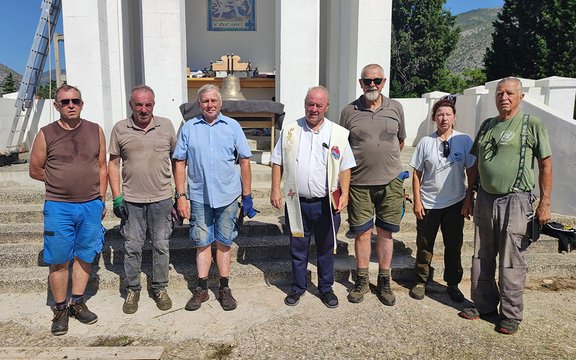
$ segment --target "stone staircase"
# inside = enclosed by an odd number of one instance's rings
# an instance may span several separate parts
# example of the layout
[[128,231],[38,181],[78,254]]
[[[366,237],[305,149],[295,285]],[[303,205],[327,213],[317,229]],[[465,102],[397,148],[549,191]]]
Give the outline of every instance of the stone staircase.
[[[0,168],[0,293],[46,292],[48,268],[42,261],[43,237],[43,200],[44,190],[42,184],[27,181],[27,164]],[[282,212],[268,204],[270,167],[253,164],[255,208],[262,212],[253,219],[246,219],[238,237],[232,247],[231,275],[235,283],[252,284],[258,282],[274,284],[289,284],[291,276],[289,245]],[[107,204],[108,213],[102,223],[107,229],[102,254],[95,260],[88,291],[102,289],[122,291],[124,275],[123,266],[123,241],[119,231],[119,219],[114,218],[110,200]],[[529,280],[549,278],[573,277],[576,272],[576,253],[558,254],[557,240],[544,236],[532,245],[528,253],[529,271]],[[196,284],[195,252],[188,239],[188,224],[174,228],[171,243],[169,287],[173,289],[193,288]],[[399,232],[394,236],[393,279],[398,282],[406,282],[412,280],[416,245],[415,219],[409,203]],[[350,284],[355,267],[353,239],[346,236],[348,229],[347,214],[343,212],[335,263],[335,277],[338,282]],[[462,254],[464,277],[468,279],[473,247],[473,225],[471,221],[465,221],[465,236]],[[441,234],[438,234],[434,264],[436,280],[441,281],[443,272],[443,248]],[[147,284],[151,273],[151,246],[148,241],[143,250],[142,285]],[[312,283],[317,283],[314,243],[311,244],[309,271]],[[575,218],[556,215],[555,220],[575,226]],[[373,254],[370,269],[376,276],[377,265]],[[217,281],[216,267],[212,266],[211,281]],[[408,180],[405,184],[409,189],[410,184]]]

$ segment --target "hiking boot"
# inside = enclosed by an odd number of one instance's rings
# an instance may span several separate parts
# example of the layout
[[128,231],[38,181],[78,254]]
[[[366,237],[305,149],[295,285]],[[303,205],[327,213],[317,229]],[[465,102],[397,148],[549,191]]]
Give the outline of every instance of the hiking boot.
[[131,289],[128,289],[128,290],[125,301],[123,305],[123,312],[126,314],[131,314],[135,313],[138,309],[138,304],[140,296],[140,291],[136,291]]
[[512,319],[504,318],[499,322],[499,323],[496,329],[496,331],[500,333],[512,335],[516,333],[519,329],[520,321]]
[[396,298],[392,291],[390,287],[391,275],[385,275],[379,274],[377,281],[376,294],[380,301],[385,305],[390,306],[394,306]]
[[209,295],[208,290],[202,289],[201,287],[197,287],[194,292],[193,296],[192,297],[187,303],[185,307],[185,310],[192,311],[194,311],[200,308],[202,303],[208,300],[209,299]]
[[70,304],[69,309],[69,315],[76,318],[76,319],[85,324],[93,324],[97,322],[98,316],[94,313],[89,310],[84,302],[83,298],[79,298],[74,304]]
[[459,289],[457,285],[449,285],[447,289],[447,292],[452,300],[453,301],[459,303],[464,302],[465,298],[463,294]]
[[172,301],[169,296],[166,289],[163,289],[157,292],[153,292],[153,299],[155,300],[156,304],[159,309],[164,311],[169,310],[172,306]]
[[225,287],[219,290],[219,291],[217,300],[219,301],[223,310],[228,311],[234,310],[237,306],[237,302],[236,301],[232,295],[231,289],[229,287]]
[[356,281],[353,289],[349,293],[347,297],[350,302],[355,303],[359,303],[363,301],[364,295],[370,291],[369,284],[369,277],[366,273],[366,275],[357,275]]
[[68,323],[69,317],[68,312],[68,308],[65,303],[64,305],[57,306],[53,308],[54,315],[52,320],[51,331],[53,335],[58,336],[66,334],[68,330]]
[[425,294],[425,284],[421,283],[418,283],[410,290],[409,294],[411,297],[417,300],[421,300],[424,298]]

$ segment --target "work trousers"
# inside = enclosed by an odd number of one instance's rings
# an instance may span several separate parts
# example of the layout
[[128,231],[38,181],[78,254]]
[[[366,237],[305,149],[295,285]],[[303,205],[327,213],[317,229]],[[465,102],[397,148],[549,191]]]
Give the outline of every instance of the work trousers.
[[[334,237],[338,230],[340,225],[340,214],[333,213],[329,199],[329,197],[325,197],[308,201],[301,198],[300,207],[302,215],[304,233],[304,237],[294,237],[290,236],[290,249],[292,260],[292,291],[301,294],[305,292],[307,288],[307,278],[308,248],[313,234],[316,248],[318,276],[318,289],[321,294],[324,294],[332,289],[334,281]],[[286,216],[288,228],[290,228],[288,216]]]
[[142,251],[146,238],[148,232],[153,248],[152,257],[153,267],[151,288],[155,293],[167,287],[168,282],[169,262],[169,242],[172,231],[172,222],[171,211],[173,204],[172,198],[152,203],[134,203],[126,202],[128,213],[128,220],[122,225],[121,233],[125,240],[124,268],[128,288],[137,291],[141,291],[140,277],[142,257]]
[[463,234],[464,218],[461,214],[461,210],[463,201],[459,202],[446,208],[438,209],[429,209],[425,210],[425,217],[421,220],[417,220],[417,245],[416,264],[415,268],[416,272],[416,282],[420,283],[424,283],[428,281],[430,273],[430,269],[435,241],[439,228],[442,232],[444,247],[444,281],[449,285],[457,285],[461,282],[463,273],[461,261],[461,249],[463,242]]
[[[516,192],[503,195],[488,194],[480,188],[474,210],[475,235],[474,246],[474,254],[472,260],[471,298],[480,313],[485,314],[495,312],[500,304],[500,314],[507,318],[521,321],[523,317],[523,290],[525,283],[527,266],[526,261],[526,252],[530,242],[530,222],[533,215],[531,192]],[[498,285],[495,280],[496,260],[498,254]]]

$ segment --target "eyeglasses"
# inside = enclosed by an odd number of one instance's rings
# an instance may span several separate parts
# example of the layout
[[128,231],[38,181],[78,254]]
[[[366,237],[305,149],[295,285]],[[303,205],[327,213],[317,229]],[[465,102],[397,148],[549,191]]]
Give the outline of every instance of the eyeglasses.
[[59,100],[60,105],[65,106],[69,105],[71,101],[73,105],[78,105],[82,104],[82,100],[78,98],[74,98],[72,99],[63,99]]
[[449,141],[445,140],[446,141],[442,141],[441,145],[442,145],[443,156],[446,158],[450,155],[450,146]]
[[368,86],[371,85],[371,84],[373,81],[376,86],[380,85],[384,79],[382,78],[378,78],[370,79],[364,78],[362,79],[361,79],[364,85]]

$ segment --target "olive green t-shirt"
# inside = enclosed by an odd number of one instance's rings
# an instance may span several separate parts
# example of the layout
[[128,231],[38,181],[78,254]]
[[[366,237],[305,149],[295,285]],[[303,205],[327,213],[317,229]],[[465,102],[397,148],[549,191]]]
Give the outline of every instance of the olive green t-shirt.
[[[517,177],[520,162],[521,134],[524,113],[520,112],[510,120],[501,120],[497,117],[485,120],[481,126],[471,150],[471,154],[475,155],[478,160],[478,169],[481,188],[490,194],[506,194],[511,192]],[[531,191],[534,187],[534,157],[541,159],[551,156],[551,151],[547,131],[540,119],[530,114],[528,121],[527,142],[524,167],[522,173],[520,191]]]
[[122,175],[122,191],[126,201],[138,203],[151,203],[171,198],[173,193],[171,165],[171,155],[174,150],[176,142],[176,136],[174,127],[171,121],[165,118],[154,116],[153,123],[147,131],[135,126],[131,118],[117,122],[113,128],[111,135],[109,149],[110,155],[119,155],[121,159]]

